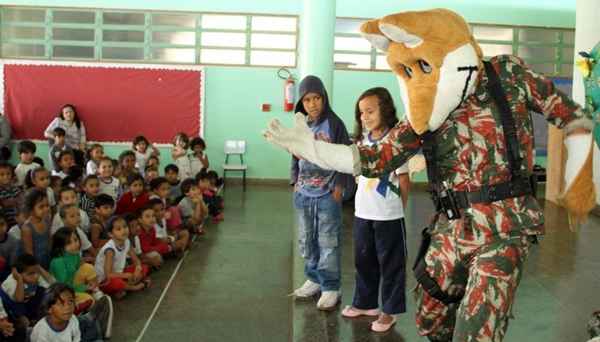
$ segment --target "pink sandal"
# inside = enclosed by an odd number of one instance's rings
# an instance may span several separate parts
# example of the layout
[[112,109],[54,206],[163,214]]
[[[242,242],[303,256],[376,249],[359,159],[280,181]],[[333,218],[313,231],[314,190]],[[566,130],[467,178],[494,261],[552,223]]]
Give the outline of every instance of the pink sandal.
[[386,332],[391,329],[396,322],[396,317],[392,315],[392,320],[391,322],[386,324],[378,322],[380,321],[378,320],[372,322],[371,326],[371,330],[375,332]]
[[342,311],[342,313],[341,313],[343,317],[351,318],[355,318],[361,316],[367,316],[374,317],[379,315],[379,310],[377,309],[362,310],[351,306],[346,306]]

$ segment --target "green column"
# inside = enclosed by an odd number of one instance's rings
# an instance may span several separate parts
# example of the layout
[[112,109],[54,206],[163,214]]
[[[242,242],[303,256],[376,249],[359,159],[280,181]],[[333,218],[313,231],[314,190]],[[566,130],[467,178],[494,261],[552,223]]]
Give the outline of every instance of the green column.
[[323,82],[330,97],[330,102],[333,91],[333,77],[334,65],[333,58],[336,11],[336,0],[303,0],[303,8],[301,16],[300,43],[300,73],[301,79],[307,75],[314,75],[319,77]]

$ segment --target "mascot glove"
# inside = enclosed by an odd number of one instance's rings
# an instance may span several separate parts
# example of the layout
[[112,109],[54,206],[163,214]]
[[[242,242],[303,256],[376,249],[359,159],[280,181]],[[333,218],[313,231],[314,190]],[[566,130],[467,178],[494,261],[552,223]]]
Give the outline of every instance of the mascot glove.
[[355,175],[360,173],[360,159],[357,147],[353,145],[334,144],[316,140],[313,133],[307,124],[305,115],[301,113],[295,113],[294,127],[290,128],[282,126],[278,119],[273,119],[269,124],[267,129],[263,134],[267,141],[286,150],[301,159],[303,159],[315,164],[324,169],[336,171]]
[[592,134],[573,134],[566,137],[564,141],[567,151],[567,158],[564,177],[565,183],[564,191],[559,197],[561,204],[567,209],[569,216],[569,228],[573,230],[586,221],[588,213],[596,206],[596,195],[592,177],[593,177],[592,159],[593,153],[593,139]]

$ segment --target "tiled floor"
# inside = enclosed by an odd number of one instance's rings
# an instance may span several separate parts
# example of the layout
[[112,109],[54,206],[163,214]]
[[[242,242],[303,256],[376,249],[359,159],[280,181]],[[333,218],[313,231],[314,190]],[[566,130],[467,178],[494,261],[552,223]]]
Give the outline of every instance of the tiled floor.
[[[226,220],[218,226],[211,226],[207,235],[195,243],[193,250],[187,255],[141,341],[173,342],[178,341],[295,341],[425,341],[416,335],[413,319],[414,303],[409,295],[408,313],[402,315],[393,332],[381,335],[368,332],[369,320],[343,320],[338,310],[328,314],[315,309],[316,301],[294,302],[286,295],[303,282],[302,261],[295,252],[293,217],[290,189],[286,187],[250,186],[244,195],[239,187],[231,187],[226,194]],[[547,234],[540,244],[532,249],[518,293],[514,310],[515,319],[511,321],[505,342],[582,342],[587,339],[586,324],[591,312],[600,308],[600,219],[593,217],[576,233],[568,232],[565,211],[547,203],[546,208]],[[178,262],[172,260],[153,276],[154,286],[149,291],[133,295],[116,303],[115,332],[112,341],[136,341]],[[407,227],[410,265],[416,251],[419,233],[431,209],[427,196],[421,192],[413,192],[407,212]],[[353,209],[351,204],[344,209],[345,230],[343,244],[343,305],[349,303],[352,296],[354,272],[352,257],[351,224]],[[414,280],[409,276],[407,289],[414,287]]]

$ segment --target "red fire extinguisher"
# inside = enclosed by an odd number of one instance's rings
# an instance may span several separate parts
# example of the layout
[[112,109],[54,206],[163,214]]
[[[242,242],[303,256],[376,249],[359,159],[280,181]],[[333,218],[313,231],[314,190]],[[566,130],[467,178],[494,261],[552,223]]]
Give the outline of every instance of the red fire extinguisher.
[[[295,80],[289,70],[285,68],[281,68],[278,72],[278,77],[279,77],[285,80],[284,85],[284,103],[283,108],[285,112],[289,112],[293,111],[295,103],[295,92],[296,94]],[[288,74],[284,76],[285,72]]]

